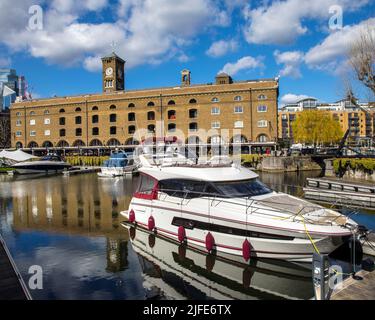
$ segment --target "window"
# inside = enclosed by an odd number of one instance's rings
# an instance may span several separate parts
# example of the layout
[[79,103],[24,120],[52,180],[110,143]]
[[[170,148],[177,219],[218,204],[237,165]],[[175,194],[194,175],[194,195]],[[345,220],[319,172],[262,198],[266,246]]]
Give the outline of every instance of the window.
[[197,131],[198,129],[198,124],[195,122],[193,122],[189,124],[189,131]]
[[111,105],[110,108],[110,110],[115,110],[116,109],[116,105]]
[[152,124],[150,125],[147,126],[148,133],[155,133],[155,125]]
[[272,190],[255,178],[250,180],[243,181],[227,182],[213,182],[212,184],[219,194],[224,197],[240,197],[257,196],[266,194],[272,192]]
[[79,107],[78,106],[75,110],[75,112],[81,112],[81,108]]
[[176,111],[174,110],[169,110],[168,113],[168,119],[171,120],[175,120],[176,118]]
[[108,88],[112,88],[113,86],[113,80],[105,80],[105,87]]
[[167,179],[159,181],[159,188],[160,192],[166,193],[170,196],[181,198],[186,198],[190,199],[204,196],[203,194],[207,189],[208,183],[201,181],[190,180],[176,179]]
[[116,122],[117,120],[117,115],[115,114],[110,114],[109,119],[110,122]]
[[196,104],[197,102],[197,100],[195,99],[190,99],[189,102],[189,104]]
[[110,133],[111,135],[115,135],[117,130],[116,131],[116,126],[111,126],[110,129]]
[[46,115],[50,113],[49,110],[45,110],[44,113]]
[[267,112],[267,106],[265,105],[260,105],[257,107],[257,111],[260,112]]
[[128,133],[130,134],[134,134],[136,130],[136,127],[132,125],[133,126],[129,126],[128,129]]
[[175,105],[175,101],[174,100],[170,100],[168,103],[168,105]]
[[60,137],[64,137],[66,134],[66,130],[64,129],[60,129],[59,134]]
[[98,109],[97,105],[96,107],[95,105],[93,108],[92,106],[92,111],[97,111]]
[[176,130],[176,124],[174,123],[169,123],[168,126],[168,131],[171,132],[175,132]]
[[129,113],[128,116],[128,121],[135,121],[136,117],[135,113]]
[[44,121],[44,122],[45,125],[49,125],[50,123],[50,119],[49,118],[45,118]]
[[150,101],[151,102],[148,102],[147,106],[152,107],[150,106],[155,106],[154,102]]
[[50,130],[45,130],[44,133],[45,136],[50,136]]
[[243,113],[243,107],[241,106],[235,106],[234,109],[234,113]]
[[263,134],[262,134],[258,136],[257,139],[258,142],[267,142],[268,140],[268,139],[267,135]]
[[217,97],[213,97],[215,98],[212,98],[211,102],[215,102],[213,103],[218,102],[219,102],[219,99]]
[[235,121],[234,126],[234,128],[243,128],[243,121]]
[[18,119],[17,121],[16,119],[16,126],[21,126],[22,122],[22,121]]
[[82,122],[82,117],[81,116],[77,116],[76,118],[75,116],[75,124],[81,124]]
[[198,117],[198,113],[197,109],[190,109],[189,112],[189,118],[196,118]]
[[17,117],[21,116],[21,114],[22,113],[18,112],[16,114]]
[[257,122],[257,126],[261,128],[266,127],[268,126],[268,122],[265,120],[261,120]]
[[30,125],[35,125],[36,122],[35,119],[30,119]]
[[220,122],[219,121],[215,121],[211,123],[211,128],[214,129],[219,129],[220,127]]
[[75,133],[76,136],[82,136],[82,128],[76,128]]
[[36,136],[36,131],[30,131],[30,136]]
[[220,108],[218,107],[215,107],[211,108],[211,113],[212,115],[216,115],[220,114]]
[[17,131],[16,133],[16,137],[21,137],[22,135],[21,131]]
[[147,113],[147,120],[151,121],[149,120],[155,120],[155,112],[151,111]]
[[93,127],[92,130],[92,135],[99,135],[99,128],[97,127]]
[[258,100],[266,100],[267,98],[264,94],[260,94],[258,97]]
[[34,116],[36,113],[33,111],[31,111],[30,114],[30,116]]
[[128,106],[128,108],[134,108],[135,106],[135,104],[134,103],[130,103]]
[[157,192],[155,188],[156,184],[156,182],[152,177],[144,175],[141,175],[139,182],[137,191],[134,196],[139,198],[150,199],[156,199],[157,197]]
[[241,101],[242,99],[242,97],[240,96],[235,96],[234,99],[234,101]]
[[282,114],[282,120],[287,120],[287,114]]
[[92,118],[92,123],[98,123],[99,121],[99,116],[97,115],[93,115]]
[[61,109],[60,108],[59,113],[65,113],[65,109]]

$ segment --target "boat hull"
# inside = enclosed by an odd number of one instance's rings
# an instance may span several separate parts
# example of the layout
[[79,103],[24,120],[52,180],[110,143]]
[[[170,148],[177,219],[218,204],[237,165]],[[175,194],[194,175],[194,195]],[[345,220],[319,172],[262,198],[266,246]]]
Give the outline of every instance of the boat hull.
[[71,166],[65,163],[57,163],[49,164],[43,163],[41,164],[24,164],[20,164],[12,166],[16,174],[33,174],[44,173],[49,174],[61,172],[69,168]]
[[98,173],[98,176],[103,177],[115,177],[129,175],[133,174],[134,171],[135,173],[136,167],[137,166],[130,166],[126,167],[103,167],[101,168],[101,172]]

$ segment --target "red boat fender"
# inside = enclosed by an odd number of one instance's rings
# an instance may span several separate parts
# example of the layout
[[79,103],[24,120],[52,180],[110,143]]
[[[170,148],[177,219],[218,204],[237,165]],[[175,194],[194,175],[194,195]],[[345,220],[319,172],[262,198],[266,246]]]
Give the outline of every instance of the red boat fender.
[[129,217],[128,219],[130,223],[134,223],[135,221],[135,213],[133,209],[131,209],[129,213]]
[[215,242],[214,238],[210,232],[206,235],[205,244],[206,248],[208,252],[211,252],[213,250],[215,243]]
[[251,246],[250,242],[246,239],[245,239],[242,246],[242,250],[243,258],[244,258],[246,262],[247,261],[250,259],[251,253]]
[[186,232],[184,227],[183,226],[179,226],[178,231],[178,239],[180,243],[184,242],[186,238]]
[[149,231],[152,231],[155,227],[155,221],[153,217],[154,216],[150,216],[148,220],[148,227]]

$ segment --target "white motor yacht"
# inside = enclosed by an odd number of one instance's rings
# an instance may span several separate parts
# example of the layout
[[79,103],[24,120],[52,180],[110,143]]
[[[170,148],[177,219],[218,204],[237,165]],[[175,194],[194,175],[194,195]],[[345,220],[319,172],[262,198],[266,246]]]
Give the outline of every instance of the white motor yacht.
[[132,174],[138,169],[138,164],[133,155],[128,154],[121,150],[117,150],[112,152],[109,159],[104,162],[101,168],[101,172],[98,172],[98,176],[103,177],[113,177],[124,176],[128,174]]
[[354,221],[335,211],[290,195],[273,191],[257,179],[258,175],[246,168],[232,164],[214,164],[208,162],[204,164],[155,164],[151,162],[148,166],[144,164],[139,170],[140,174],[139,185],[127,210],[122,212],[123,216],[135,225],[178,242],[184,243],[205,252],[247,261],[252,257],[283,259],[297,261],[311,261],[314,252],[328,254],[343,243],[357,231],[357,225]]
[[47,174],[61,172],[71,167],[71,165],[66,162],[62,160],[60,156],[54,154],[50,154],[43,157],[39,160],[27,161],[20,162],[11,166],[15,174],[30,174],[45,173]]

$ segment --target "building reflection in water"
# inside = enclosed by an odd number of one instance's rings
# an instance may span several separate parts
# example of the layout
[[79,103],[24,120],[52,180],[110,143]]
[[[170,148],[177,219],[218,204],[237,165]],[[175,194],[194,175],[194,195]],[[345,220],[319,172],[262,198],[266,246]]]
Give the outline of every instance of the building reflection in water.
[[41,179],[27,179],[23,178],[19,180],[6,182],[11,190],[11,194],[13,202],[13,228],[17,231],[41,231],[72,235],[96,236],[105,237],[107,242],[107,271],[116,272],[125,270],[128,265],[127,259],[128,251],[128,233],[120,225],[120,212],[128,207],[133,191],[133,183],[131,179],[120,178],[116,179],[99,179],[93,174],[68,177],[52,177]]

